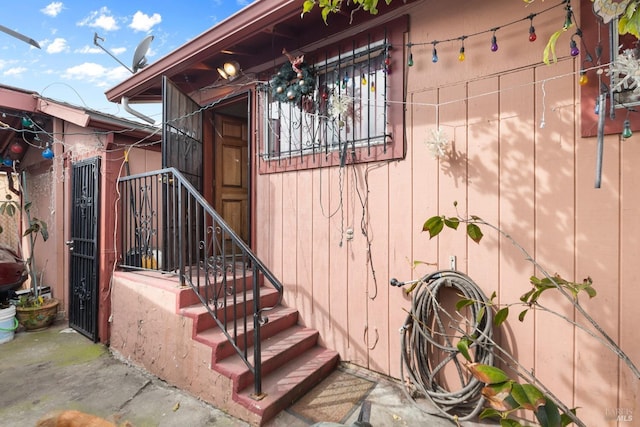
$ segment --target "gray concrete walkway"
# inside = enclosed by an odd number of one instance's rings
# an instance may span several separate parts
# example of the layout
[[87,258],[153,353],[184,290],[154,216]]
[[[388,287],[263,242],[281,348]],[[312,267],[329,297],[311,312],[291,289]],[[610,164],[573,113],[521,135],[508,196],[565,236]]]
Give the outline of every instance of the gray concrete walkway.
[[[101,416],[117,424],[129,421],[134,427],[169,426],[189,427],[194,426],[249,426],[244,422],[234,418],[188,394],[113,356],[105,346],[94,343],[67,327],[66,322],[58,322],[49,329],[39,332],[18,332],[13,340],[0,345],[0,425],[7,427],[34,426],[38,419],[50,412],[68,409],[74,409]],[[340,422],[349,425],[356,421],[364,399],[371,403],[371,426],[453,426],[453,422],[419,411],[407,400],[398,384],[383,377],[376,376],[367,371],[343,367],[304,398],[270,422],[268,426],[304,427],[322,421]],[[461,424],[466,427],[480,424]]]

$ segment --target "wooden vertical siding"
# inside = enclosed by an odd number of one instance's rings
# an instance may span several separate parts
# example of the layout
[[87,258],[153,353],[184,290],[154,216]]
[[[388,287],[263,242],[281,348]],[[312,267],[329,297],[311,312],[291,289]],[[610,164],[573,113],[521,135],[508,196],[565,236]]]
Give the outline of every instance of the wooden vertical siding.
[[[407,71],[406,156],[404,160],[257,175],[257,249],[285,285],[285,303],[299,308],[302,322],[320,330],[323,344],[340,352],[342,359],[394,377],[400,376],[400,329],[411,301],[401,290],[388,286],[390,278],[409,280],[435,269],[449,268],[450,258],[455,255],[458,269],[469,274],[488,295],[495,291],[501,304],[515,303],[528,288],[530,275],[539,274],[514,245],[487,228],[479,246],[467,239],[462,231],[446,232],[431,241],[421,230],[424,220],[434,214],[454,215],[457,211],[462,215],[477,215],[505,230],[550,272],[578,282],[590,275],[599,294],[592,300],[580,299],[587,309],[636,362],[640,364],[640,346],[635,329],[640,298],[636,260],[640,247],[640,203],[638,199],[640,136],[623,141],[616,135],[606,136],[602,188],[594,189],[596,139],[579,137],[580,102],[577,83],[580,60],[565,57],[549,67],[540,63],[544,43],[563,21],[562,7],[535,20],[538,42],[528,43],[528,21],[499,30],[499,52],[489,52],[490,34],[466,40],[467,61],[457,62],[457,43],[438,45],[440,62],[431,64],[431,45],[412,47],[415,65]],[[618,408],[634,411],[640,417],[638,381],[604,346],[566,322],[544,313],[530,313],[519,323],[516,308],[499,334],[502,342],[570,407],[578,406],[580,416],[590,425],[611,425],[611,412]],[[527,9],[519,1],[471,2],[464,8],[439,2],[427,2],[412,12],[410,40],[414,43],[474,33],[527,15],[552,5],[540,2]],[[439,126],[450,138],[449,155],[436,160],[425,145],[431,130]],[[584,324],[562,298],[545,298],[546,305]],[[402,68],[400,49],[393,50],[396,70]],[[563,56],[569,34],[558,41],[558,53]],[[412,268],[414,259],[433,264]],[[391,100],[401,101],[401,94],[391,94]],[[352,228],[353,240],[346,238]]]

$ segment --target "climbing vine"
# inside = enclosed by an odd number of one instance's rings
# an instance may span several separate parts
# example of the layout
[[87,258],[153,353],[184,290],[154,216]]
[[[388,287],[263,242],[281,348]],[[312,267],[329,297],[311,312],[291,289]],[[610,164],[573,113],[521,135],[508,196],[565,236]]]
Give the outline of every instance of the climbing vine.
[[[450,217],[441,215],[428,218],[423,225],[423,231],[429,233],[430,238],[437,236],[446,228],[457,230],[462,223],[466,224],[466,233],[474,242],[479,243],[484,235],[480,227],[488,227],[496,231],[520,250],[526,260],[532,263],[541,274],[541,278],[533,275],[530,279],[530,289],[521,296],[518,302],[499,305],[495,303],[496,294],[492,294],[487,308],[496,311],[492,321],[497,327],[507,320],[511,307],[521,306],[517,319],[522,322],[529,310],[540,310],[558,317],[583,331],[617,355],[619,359],[625,363],[636,379],[640,379],[640,371],[629,357],[586,310],[580,305],[579,296],[585,294],[590,298],[597,296],[591,278],[587,277],[581,282],[573,282],[565,279],[558,275],[551,275],[520,245],[507,233],[477,216],[463,218],[458,215]],[[486,385],[481,392],[490,406],[481,413],[480,418],[500,418],[500,425],[514,427],[522,425],[512,417],[514,411],[523,410],[532,410],[541,426],[564,426],[573,422],[580,426],[586,425],[577,417],[575,409],[570,409],[552,394],[550,390],[540,383],[533,373],[526,370],[510,355],[496,344],[495,348],[503,353],[512,364],[519,368],[516,372],[528,382],[521,384],[511,378],[503,371],[497,367],[472,362],[469,351],[480,337],[460,331],[461,336],[457,344],[458,352],[469,362],[467,367],[472,375]],[[569,301],[588,326],[553,310],[542,304],[540,299],[542,294],[556,292]],[[461,298],[456,305],[456,311],[460,312],[464,308],[477,302],[470,299]]]

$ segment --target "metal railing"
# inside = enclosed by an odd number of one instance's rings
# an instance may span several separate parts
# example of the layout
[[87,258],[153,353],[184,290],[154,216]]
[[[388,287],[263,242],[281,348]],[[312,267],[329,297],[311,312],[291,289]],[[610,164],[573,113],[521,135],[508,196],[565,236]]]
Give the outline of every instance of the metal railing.
[[[120,194],[120,247],[122,258],[119,267],[132,270],[155,270],[178,276],[181,284],[190,286],[234,347],[254,376],[254,392],[257,399],[262,395],[260,328],[267,320],[263,313],[275,307],[261,307],[260,292],[262,283],[268,283],[279,292],[278,303],[282,300],[283,286],[242,240],[184,176],[173,167],[160,170],[119,178],[118,182]],[[253,332],[251,341],[248,316],[253,314]],[[253,345],[253,361],[250,360],[248,349]]]

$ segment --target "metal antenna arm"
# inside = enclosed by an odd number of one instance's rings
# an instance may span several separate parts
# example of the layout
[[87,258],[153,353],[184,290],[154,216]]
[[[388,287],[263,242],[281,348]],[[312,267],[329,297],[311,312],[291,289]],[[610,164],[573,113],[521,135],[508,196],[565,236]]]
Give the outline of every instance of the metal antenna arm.
[[100,37],[99,37],[97,33],[94,33],[94,44],[99,47],[106,53],[110,56],[129,71],[133,74],[135,74],[135,72],[121,61],[115,56],[101,45],[98,43],[98,39],[102,41],[104,41],[104,39]]

